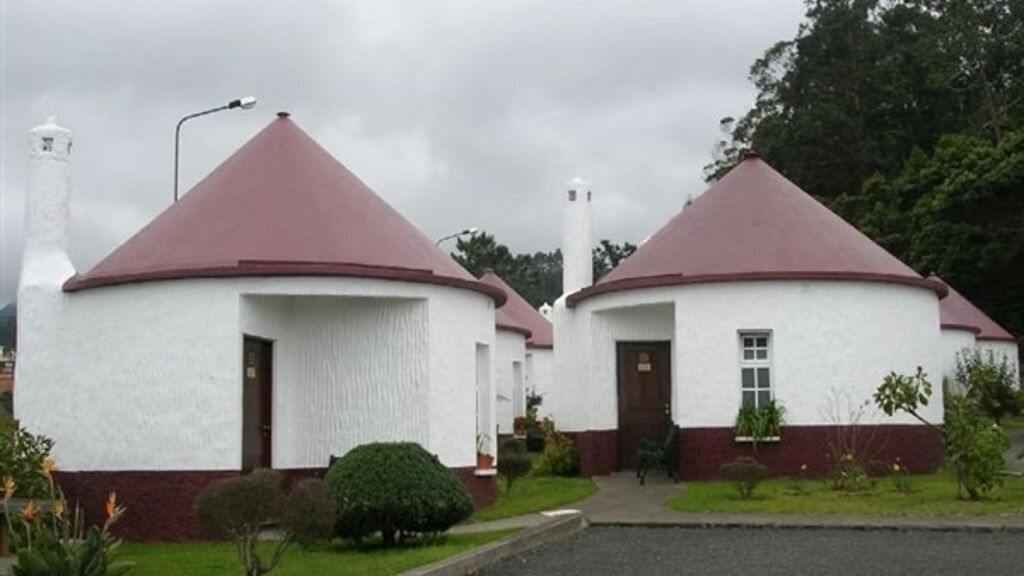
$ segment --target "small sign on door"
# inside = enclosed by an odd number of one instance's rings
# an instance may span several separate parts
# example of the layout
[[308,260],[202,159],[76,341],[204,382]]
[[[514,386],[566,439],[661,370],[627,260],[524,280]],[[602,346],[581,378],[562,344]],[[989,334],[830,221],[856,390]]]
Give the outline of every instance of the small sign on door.
[[638,355],[637,372],[650,372],[652,368],[651,369],[650,355],[647,353],[639,353]]

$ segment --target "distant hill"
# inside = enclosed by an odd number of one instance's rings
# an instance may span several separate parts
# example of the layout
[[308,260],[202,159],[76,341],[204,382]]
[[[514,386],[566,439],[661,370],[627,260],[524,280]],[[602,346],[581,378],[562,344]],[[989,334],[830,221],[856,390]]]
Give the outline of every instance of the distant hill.
[[12,302],[4,306],[0,311],[0,346],[2,346],[16,349],[16,303]]

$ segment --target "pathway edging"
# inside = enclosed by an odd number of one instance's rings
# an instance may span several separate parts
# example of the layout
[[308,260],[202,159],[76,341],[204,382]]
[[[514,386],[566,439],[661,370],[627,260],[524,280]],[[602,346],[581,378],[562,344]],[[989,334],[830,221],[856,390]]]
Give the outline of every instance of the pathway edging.
[[401,573],[401,576],[463,576],[474,574],[483,568],[511,556],[526,552],[572,535],[587,527],[587,520],[581,513],[569,516],[558,517],[533,527],[527,528],[509,537],[434,563]]

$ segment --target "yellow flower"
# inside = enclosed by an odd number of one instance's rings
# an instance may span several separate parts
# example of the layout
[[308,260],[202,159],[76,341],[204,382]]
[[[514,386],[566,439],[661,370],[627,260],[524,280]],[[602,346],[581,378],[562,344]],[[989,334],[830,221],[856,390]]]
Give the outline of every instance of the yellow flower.
[[39,511],[34,502],[30,500],[27,506],[22,510],[21,514],[24,519],[30,521],[34,520],[38,515]]
[[806,464],[802,464],[800,467],[801,472],[802,471],[806,471],[807,470],[807,466]]
[[853,458],[852,454],[848,453],[847,453],[843,456],[843,460],[847,461],[851,461],[854,459]]
[[15,483],[13,477],[9,476],[5,476],[3,482],[4,491],[4,495],[5,501],[9,500],[13,494],[15,487]]
[[116,492],[110,492],[107,502],[105,507],[108,518],[112,518],[117,511],[116,498]]
[[43,462],[41,468],[42,473],[46,476],[49,477],[56,468],[56,461],[52,458],[46,458]]
[[899,472],[901,469],[900,465],[898,463],[894,463],[892,466],[893,471],[895,472]]
[[58,500],[53,503],[52,510],[53,514],[59,517],[63,516],[65,509],[64,503],[62,501]]

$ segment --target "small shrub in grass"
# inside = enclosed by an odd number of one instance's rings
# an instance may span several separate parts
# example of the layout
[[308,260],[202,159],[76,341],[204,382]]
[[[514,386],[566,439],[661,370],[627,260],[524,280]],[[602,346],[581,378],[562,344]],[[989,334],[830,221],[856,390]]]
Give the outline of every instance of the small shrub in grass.
[[384,546],[393,546],[411,535],[439,533],[468,518],[472,512],[472,501],[459,480],[432,455],[416,443],[375,443],[358,446],[333,463],[325,478],[337,507],[334,532],[340,537],[359,541],[379,531]]
[[[194,505],[196,516],[203,531],[212,537],[230,539],[235,542],[246,576],[259,576],[275,569],[289,546],[294,540],[306,544],[329,537],[333,520],[333,504],[326,487],[320,479],[306,479],[286,495],[281,486],[282,479],[279,473],[269,470],[257,470],[249,475],[223,480],[210,485],[199,494]],[[257,544],[261,533],[270,526],[277,526],[283,537],[277,541],[269,558],[261,558]]]
[[720,470],[723,477],[735,483],[737,489],[741,499],[745,500],[752,497],[757,486],[767,475],[767,468],[752,457],[738,457],[732,461],[721,465]]
[[526,452],[524,444],[518,441],[509,441],[502,444],[499,449],[499,453],[497,469],[500,476],[504,478],[506,482],[506,492],[510,493],[514,481],[529,474],[532,467],[532,462],[530,457]]
[[847,453],[840,456],[832,466],[829,472],[829,479],[833,490],[845,492],[857,492],[871,490],[874,486],[866,467],[853,453]]
[[544,448],[535,468],[534,473],[539,476],[561,476],[566,477],[577,476],[579,472],[579,459],[578,452],[571,438],[557,431],[553,420],[545,418],[541,426],[544,431]]

